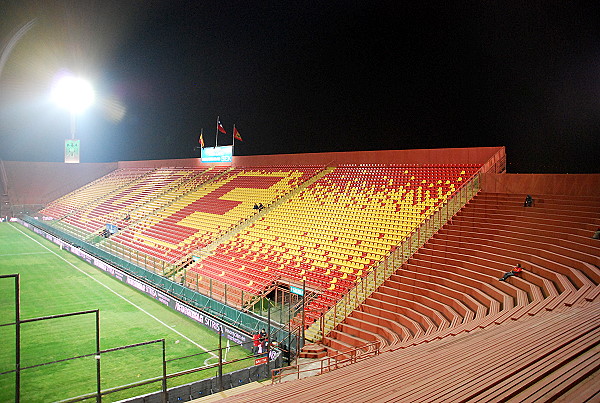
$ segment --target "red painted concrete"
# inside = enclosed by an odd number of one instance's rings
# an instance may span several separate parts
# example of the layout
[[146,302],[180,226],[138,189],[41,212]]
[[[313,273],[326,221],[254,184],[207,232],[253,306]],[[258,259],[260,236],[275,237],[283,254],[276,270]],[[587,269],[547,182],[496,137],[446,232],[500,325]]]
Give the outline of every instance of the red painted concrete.
[[[342,164],[485,164],[489,161],[495,162],[504,157],[504,147],[478,147],[474,148],[457,148],[435,149],[365,151],[346,152],[314,153],[243,156],[234,156],[232,166],[262,166],[285,165],[317,165],[336,166]],[[119,167],[159,167],[169,166],[178,167],[223,165],[225,164],[202,164],[199,158],[190,159],[131,161],[119,161]]]
[[88,163],[72,164],[45,162],[2,161],[5,169],[10,200],[13,205],[30,204],[45,204],[50,202],[103,176],[117,168],[117,163]]
[[590,196],[599,197],[600,181],[600,174],[497,174],[487,173],[481,175],[481,186],[483,191],[494,193],[531,194],[535,200],[535,195],[542,194],[551,195]]

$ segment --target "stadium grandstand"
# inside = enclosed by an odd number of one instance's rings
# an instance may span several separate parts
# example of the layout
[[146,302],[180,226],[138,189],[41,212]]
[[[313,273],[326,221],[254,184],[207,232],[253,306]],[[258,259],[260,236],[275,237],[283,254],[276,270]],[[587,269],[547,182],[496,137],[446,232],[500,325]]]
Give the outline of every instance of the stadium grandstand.
[[[202,163],[200,159],[136,161],[96,164],[33,163],[1,161],[1,217],[17,218],[107,258],[184,303],[200,295],[238,312],[265,317],[265,303],[278,312],[279,324],[296,337],[297,349],[286,345],[297,364],[272,371],[272,381],[254,389],[208,397],[230,401],[453,401],[600,401],[600,304],[600,240],[592,238],[600,226],[600,175],[507,174],[505,147],[474,148],[347,152],[233,157],[232,164]],[[524,271],[503,281],[498,280],[519,262]],[[172,392],[168,401],[190,400],[193,396]],[[231,315],[219,315],[219,319],[237,327]],[[525,195],[532,195],[532,206],[524,206]]]

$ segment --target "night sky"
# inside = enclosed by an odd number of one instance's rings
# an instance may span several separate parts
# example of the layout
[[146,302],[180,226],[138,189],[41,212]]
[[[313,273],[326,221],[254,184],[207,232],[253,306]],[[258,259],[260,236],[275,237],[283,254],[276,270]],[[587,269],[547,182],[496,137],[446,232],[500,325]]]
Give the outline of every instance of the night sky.
[[[64,69],[91,80],[97,92],[96,104],[77,119],[77,137],[81,139],[81,162],[97,162],[198,157],[198,136],[203,127],[206,146],[214,146],[217,115],[229,134],[219,136],[219,145],[232,144],[231,132],[234,123],[245,141],[236,141],[235,155],[457,147],[507,146],[508,173],[600,173],[600,13],[577,2],[529,1],[408,2],[396,1],[153,1],[105,0],[53,1],[5,0],[0,3],[0,45],[6,62],[0,68],[0,159],[34,161],[63,161],[64,139],[69,137],[69,115],[48,100],[55,74]],[[17,30],[33,20],[32,27],[19,37]]]

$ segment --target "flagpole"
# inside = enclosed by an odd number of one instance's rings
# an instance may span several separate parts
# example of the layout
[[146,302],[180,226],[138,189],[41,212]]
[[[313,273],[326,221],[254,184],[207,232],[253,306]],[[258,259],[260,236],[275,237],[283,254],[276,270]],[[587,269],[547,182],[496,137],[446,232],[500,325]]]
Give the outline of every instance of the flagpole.
[[233,125],[232,138],[232,157],[234,154],[235,139],[234,135],[235,137],[235,124]]
[[216,126],[215,147],[216,149],[218,145],[218,135],[219,129],[218,131],[219,127],[218,129],[219,123],[219,116],[217,117]]

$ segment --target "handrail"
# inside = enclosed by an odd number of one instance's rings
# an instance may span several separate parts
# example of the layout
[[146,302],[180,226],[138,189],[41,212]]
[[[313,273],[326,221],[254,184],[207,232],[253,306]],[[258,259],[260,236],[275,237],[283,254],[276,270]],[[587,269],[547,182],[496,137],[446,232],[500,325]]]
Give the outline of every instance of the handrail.
[[[337,369],[380,354],[381,350],[381,341],[374,341],[352,349],[338,353],[332,356],[328,356],[321,359],[305,363],[301,363],[271,370],[271,384],[276,382],[281,383],[283,377],[296,375],[296,379],[300,379],[300,374],[310,372],[319,371],[317,375]],[[319,363],[318,368],[312,368],[301,370],[300,366],[314,366],[315,363]],[[297,368],[297,371],[293,372],[284,373],[285,370],[292,370]]]
[[361,304],[380,286],[404,263],[436,232],[452,217],[476,194],[480,187],[479,173],[477,173],[461,186],[450,199],[446,200],[433,214],[422,221],[421,225],[405,237],[381,262],[371,269],[367,275],[359,280],[354,287],[347,292],[339,301],[307,329],[306,338],[314,342],[320,341],[349,315],[355,309]]

